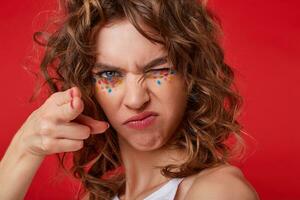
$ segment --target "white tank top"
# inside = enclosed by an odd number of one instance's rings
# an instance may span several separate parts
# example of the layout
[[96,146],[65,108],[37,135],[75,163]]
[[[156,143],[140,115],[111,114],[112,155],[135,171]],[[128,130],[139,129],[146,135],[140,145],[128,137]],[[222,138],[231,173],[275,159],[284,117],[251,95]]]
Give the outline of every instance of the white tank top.
[[[177,190],[179,185],[183,179],[184,178],[174,178],[170,180],[160,188],[149,195],[145,198],[143,199],[146,200],[174,200]],[[120,200],[117,195],[111,200]]]

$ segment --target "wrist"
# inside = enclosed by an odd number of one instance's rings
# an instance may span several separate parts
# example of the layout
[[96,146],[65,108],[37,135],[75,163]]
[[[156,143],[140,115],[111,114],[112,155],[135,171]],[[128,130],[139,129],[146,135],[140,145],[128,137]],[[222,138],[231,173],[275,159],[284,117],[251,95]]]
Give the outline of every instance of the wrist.
[[39,163],[42,162],[45,157],[45,155],[41,155],[35,154],[27,145],[26,147],[26,142],[23,140],[21,131],[18,131],[13,138],[11,144],[9,148],[10,148],[14,151],[15,157],[16,155],[19,159],[19,161],[27,160],[35,163]]

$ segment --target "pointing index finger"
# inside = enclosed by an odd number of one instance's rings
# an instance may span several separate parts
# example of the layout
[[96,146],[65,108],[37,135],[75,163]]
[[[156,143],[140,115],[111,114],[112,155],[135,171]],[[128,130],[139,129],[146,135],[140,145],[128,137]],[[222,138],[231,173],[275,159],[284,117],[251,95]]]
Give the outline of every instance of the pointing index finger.
[[99,121],[92,118],[88,116],[81,114],[78,117],[72,121],[83,124],[90,127],[91,129],[91,134],[96,134],[105,132],[110,126],[109,123],[108,123],[104,121]]

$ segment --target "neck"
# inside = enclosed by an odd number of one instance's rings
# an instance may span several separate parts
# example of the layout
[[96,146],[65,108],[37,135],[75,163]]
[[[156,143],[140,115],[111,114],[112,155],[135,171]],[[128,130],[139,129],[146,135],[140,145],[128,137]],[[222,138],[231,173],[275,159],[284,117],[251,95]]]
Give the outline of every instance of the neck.
[[142,194],[149,194],[155,190],[166,182],[170,179],[162,175],[159,167],[165,166],[169,164],[177,164],[181,161],[183,161],[182,152],[174,150],[169,150],[162,148],[151,151],[139,151],[135,149],[124,141],[119,141],[122,159],[124,165],[126,178],[125,195],[125,199],[134,199],[138,196]]

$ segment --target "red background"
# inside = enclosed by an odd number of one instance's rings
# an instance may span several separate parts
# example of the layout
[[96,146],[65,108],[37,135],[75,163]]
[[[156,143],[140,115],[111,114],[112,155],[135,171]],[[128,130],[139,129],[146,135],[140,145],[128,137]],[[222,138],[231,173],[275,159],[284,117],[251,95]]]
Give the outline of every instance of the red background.
[[[299,172],[300,162],[298,154],[300,149],[299,140],[299,108],[300,96],[298,87],[300,86],[300,47],[300,22],[299,0],[266,0],[262,1],[256,0],[233,0],[229,1],[219,0],[211,0],[210,4],[222,21],[224,32],[224,43],[227,61],[236,68],[238,84],[245,99],[244,111],[241,118],[246,132],[255,138],[250,140],[251,153],[241,167],[245,175],[256,189],[262,200],[293,200],[300,199],[300,179]],[[0,101],[0,157],[2,157],[12,137],[30,113],[37,108],[37,103],[30,105],[27,101],[31,94],[34,86],[34,78],[22,68],[25,58],[31,55],[32,43],[32,34],[38,25],[33,22],[40,11],[53,7],[53,1],[42,1],[26,0],[20,1],[12,0],[2,2],[0,8],[0,58],[1,62],[0,73],[1,96]],[[79,186],[74,183],[62,179],[61,173],[57,177],[56,165],[54,157],[48,157],[42,165],[36,176],[26,197],[31,200],[44,199],[71,199]]]

